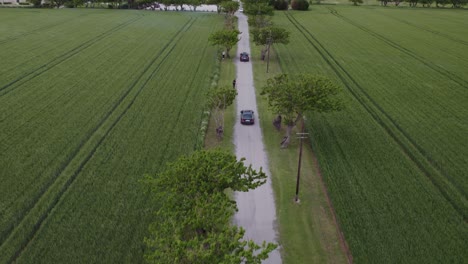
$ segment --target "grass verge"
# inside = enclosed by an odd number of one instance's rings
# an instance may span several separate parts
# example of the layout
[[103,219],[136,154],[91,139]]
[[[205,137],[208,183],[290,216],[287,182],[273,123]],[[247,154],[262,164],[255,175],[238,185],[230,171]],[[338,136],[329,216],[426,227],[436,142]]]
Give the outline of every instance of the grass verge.
[[280,144],[285,132],[283,127],[281,131],[277,131],[272,124],[274,114],[269,110],[267,101],[260,95],[261,87],[266,84],[266,80],[281,72],[280,67],[273,50],[270,56],[269,73],[266,73],[267,63],[260,60],[260,48],[251,44],[254,73],[254,77],[259,115],[259,119],[262,130],[267,152],[276,202],[279,236],[284,263],[348,263],[344,247],[341,242],[339,232],[328,202],[324,184],[321,179],[314,155],[310,146],[309,139],[304,140],[299,193],[300,203],[295,203],[294,199],[295,195],[298,166],[299,146],[299,140],[293,140],[288,149],[281,149]]

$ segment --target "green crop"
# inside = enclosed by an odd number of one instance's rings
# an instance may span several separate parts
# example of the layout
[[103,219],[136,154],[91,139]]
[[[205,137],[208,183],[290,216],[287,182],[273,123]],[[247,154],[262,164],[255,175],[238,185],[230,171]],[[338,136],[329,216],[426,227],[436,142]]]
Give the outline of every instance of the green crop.
[[467,260],[468,210],[468,162],[468,118],[468,55],[466,51],[468,43],[468,32],[466,24],[468,13],[448,10],[419,10],[314,6],[310,12],[277,12],[274,22],[291,30],[291,45],[276,45],[275,50],[283,71],[290,73],[320,73],[335,79],[343,88],[348,107],[342,112],[330,114],[308,114],[307,129],[311,136],[312,146],[317,153],[323,174],[342,228],[356,263],[437,263],[446,262],[461,263]]
[[13,260],[26,263],[135,263],[143,261],[143,238],[153,215],[153,208],[139,181],[145,173],[157,173],[161,165],[191,151],[196,147],[205,104],[205,96],[216,61],[216,48],[208,45],[208,36],[222,25],[222,17],[210,14],[93,10],[12,10],[0,9],[0,22],[12,31],[1,32],[0,42],[2,67],[0,73],[0,191],[0,262],[5,263]]

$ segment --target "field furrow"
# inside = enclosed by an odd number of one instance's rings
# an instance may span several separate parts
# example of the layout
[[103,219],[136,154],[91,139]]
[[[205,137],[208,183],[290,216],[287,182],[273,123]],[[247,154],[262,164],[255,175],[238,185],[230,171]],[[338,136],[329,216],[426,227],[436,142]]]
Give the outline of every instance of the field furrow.
[[61,55],[37,67],[38,68],[31,69],[15,79],[14,79],[0,87],[0,97],[5,95],[13,90],[17,87],[21,87],[24,83],[29,81],[42,74],[52,69],[63,62],[69,59],[78,54],[85,49],[90,47],[104,38],[125,27],[141,18],[142,17],[136,17],[124,22],[97,36],[67,51]]
[[[287,46],[274,46],[283,70],[287,72],[305,72],[325,74],[343,85],[347,90],[343,93],[348,97],[346,110],[340,113],[324,115],[307,113],[307,126],[312,139],[312,146],[318,155],[322,171],[340,222],[356,263],[363,262],[367,263],[421,262],[435,263],[446,261],[460,262],[467,255],[458,250],[466,245],[463,238],[467,233],[466,223],[468,206],[466,191],[465,164],[462,160],[467,129],[465,104],[468,100],[466,89],[437,67],[430,68],[420,60],[436,66],[429,55],[417,52],[413,46],[400,46],[401,39],[394,33],[392,38],[384,34],[407,30],[399,24],[391,25],[385,23],[390,19],[372,15],[370,10],[361,11],[345,7],[336,7],[338,14],[345,13],[347,20],[327,12],[327,7],[319,8],[312,14],[291,12],[281,13],[275,17],[275,22],[292,29],[291,44]],[[374,18],[365,25],[366,29],[375,23],[375,28],[364,30],[357,26],[370,17]],[[451,62],[459,68],[465,63],[464,56]],[[430,43],[444,45],[450,39],[442,37],[440,42]],[[385,31],[376,31],[379,26],[385,26]],[[434,34],[422,30],[423,35]],[[415,34],[415,38],[423,37]]]
[[[60,198],[74,180],[86,163],[87,163],[101,143],[112,129],[120,120],[131,106],[142,90],[148,81],[160,67],[172,50],[179,34],[193,23],[189,20],[173,37],[152,60],[143,71],[133,82],[126,91],[114,104],[112,108],[108,111],[104,117],[98,124],[87,136],[75,150],[71,154],[67,161],[64,162],[48,186],[44,187],[42,193],[39,194],[36,201],[43,203],[45,202],[40,201],[45,192],[52,193],[51,201],[46,211],[42,212],[34,227],[28,237],[32,238],[41,225]],[[86,155],[80,162],[78,166],[69,178],[60,180],[56,183],[57,179],[64,171],[68,170],[68,167],[72,162],[76,164],[75,157]],[[78,155],[82,150],[83,146],[88,145],[90,141],[97,142],[87,154]],[[138,90],[132,94],[133,98],[123,107],[121,105],[140,82],[142,83]],[[104,130],[103,135],[99,135],[99,139],[93,138],[95,134],[99,130]],[[11,260],[14,261],[21,252],[19,250]],[[106,122],[111,122],[108,126],[107,130],[103,129]],[[29,240],[23,241],[22,249],[26,246]],[[115,113],[117,108],[123,108],[119,114]],[[17,225],[16,230],[21,230],[21,222]],[[117,115],[113,121],[109,121],[109,117]],[[52,192],[51,188],[60,190],[58,193]],[[35,220],[37,217],[37,213],[33,213]],[[143,76],[147,76],[143,81]],[[33,204],[31,208],[37,205]],[[86,149],[90,149],[89,145]],[[154,64],[158,61],[157,65]],[[52,185],[58,185],[57,187]]]
[[349,90],[353,96],[374,119],[379,124],[385,129],[390,136],[394,139],[404,152],[424,173],[435,185],[459,213],[466,219],[468,218],[468,212],[466,206],[468,203],[466,190],[462,189],[461,186],[457,185],[453,178],[446,174],[442,173],[430,158],[426,156],[422,149],[395,121],[365,90],[352,76],[314,36],[303,26],[291,16],[287,15],[292,24],[296,27],[321,55],[323,59],[327,62],[341,81]]
[[[35,237],[19,257],[17,261],[26,262],[36,258],[48,245],[48,241],[62,240],[65,236],[71,239],[60,244],[60,247],[48,250],[48,258],[39,260],[39,263],[46,263],[52,259],[58,259],[64,262],[74,262],[75,258],[88,262],[116,262],[120,261],[141,262],[143,237],[151,217],[149,204],[145,202],[148,198],[142,191],[138,181],[143,174],[159,170],[166,160],[171,160],[183,153],[192,152],[200,122],[204,95],[209,83],[212,69],[210,65],[216,57],[213,48],[206,48],[208,34],[212,19],[200,18],[190,28],[199,27],[197,32],[186,31],[158,70],[145,81],[140,84],[145,87],[119,122],[115,125],[80,171],[76,179],[58,202],[50,216],[46,219]],[[102,250],[106,251],[114,248],[111,254],[102,255]],[[92,233],[93,236],[82,237],[81,232]],[[74,252],[65,256],[62,252],[69,250]],[[194,64],[187,63],[193,60]],[[97,198],[100,202],[94,203]]]
[[[196,16],[162,14],[158,16],[125,16],[114,20],[114,24],[105,31],[85,41],[79,38],[75,39],[75,47],[83,47],[84,43],[89,46],[75,50],[76,55],[65,59],[55,67],[54,71],[47,71],[28,81],[17,85],[21,88],[4,95],[0,98],[2,111],[0,115],[0,124],[8,124],[0,129],[1,162],[2,190],[3,195],[0,208],[2,215],[0,226],[1,242],[0,253],[2,261],[11,261],[19,257],[24,249],[29,248],[30,241],[37,239],[37,232],[55,209],[58,202],[80,176],[81,172],[94,157],[96,152],[141,95],[143,88],[151,89],[149,84],[150,80],[162,78],[161,70],[166,68],[173,69],[169,62],[176,46],[198,20]],[[210,32],[212,27],[208,21],[219,18],[209,15],[202,19],[200,30],[204,32]],[[214,63],[215,55],[203,60],[203,67],[199,65],[195,69],[206,68],[204,72],[212,70],[205,66]],[[195,75],[189,75],[192,83],[202,80],[205,87],[209,86],[206,78]],[[201,50],[213,53],[213,49],[207,50],[207,34],[202,34]],[[159,156],[156,163],[163,163],[165,156]],[[198,134],[196,130],[188,129],[193,137]],[[192,45],[191,49],[198,53],[201,51]],[[202,117],[199,112],[195,121]],[[181,58],[177,59],[190,66]],[[141,12],[129,12],[134,15]],[[90,10],[90,17],[95,14]],[[185,77],[178,80],[185,82]],[[193,102],[199,107],[199,102]],[[127,36],[131,31],[132,37]]]

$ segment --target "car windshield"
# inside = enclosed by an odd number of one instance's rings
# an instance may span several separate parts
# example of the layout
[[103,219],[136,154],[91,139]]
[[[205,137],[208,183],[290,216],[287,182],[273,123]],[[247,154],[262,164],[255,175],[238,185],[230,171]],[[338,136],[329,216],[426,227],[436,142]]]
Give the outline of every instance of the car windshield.
[[252,119],[252,114],[248,113],[250,114],[245,113],[247,114],[243,114],[243,118],[246,119]]

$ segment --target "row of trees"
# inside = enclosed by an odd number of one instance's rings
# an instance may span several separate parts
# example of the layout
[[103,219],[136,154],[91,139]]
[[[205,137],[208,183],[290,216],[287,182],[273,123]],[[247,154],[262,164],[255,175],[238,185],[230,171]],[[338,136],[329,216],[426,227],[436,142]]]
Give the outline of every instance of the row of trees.
[[[450,4],[452,8],[460,8],[464,6],[468,3],[468,0],[376,0],[380,2],[382,6],[386,6],[390,3],[392,3],[396,6],[399,6],[402,2],[406,2],[411,7],[415,7],[419,4],[420,4],[424,7],[431,7],[431,5],[435,3],[437,8],[438,7],[444,7]],[[364,0],[348,0],[351,2],[355,5],[362,4]]]
[[402,1],[398,0],[394,1],[384,0],[378,0],[383,6],[387,6],[388,4],[393,2],[395,6],[399,6],[401,2],[406,2],[408,3],[410,7],[416,7],[419,3],[424,7],[429,7],[433,4],[435,3],[437,8],[438,7],[444,7],[450,4],[452,8],[460,8],[468,4],[468,0],[404,0]]
[[[153,177],[147,176],[145,181],[150,188],[156,201],[160,205],[156,213],[156,218],[150,227],[150,236],[144,239],[148,249],[145,255],[146,261],[150,263],[218,263],[234,264],[243,263],[256,263],[260,264],[277,245],[264,242],[261,246],[250,240],[244,240],[244,228],[232,225],[232,218],[237,209],[236,202],[232,200],[226,191],[249,191],[265,183],[267,177],[262,170],[256,171],[250,166],[245,166],[243,158],[238,161],[234,155],[219,150],[207,151],[201,150],[167,165],[164,171]],[[240,40],[238,36],[240,32],[235,25],[236,18],[234,14],[239,8],[239,2],[230,1],[220,3],[220,11],[225,13],[225,27],[209,36],[209,41],[214,45],[221,46],[229,58],[229,50]],[[237,94],[236,88],[229,86],[214,86],[207,92],[207,102],[217,126],[222,129],[225,109],[232,104]]]

